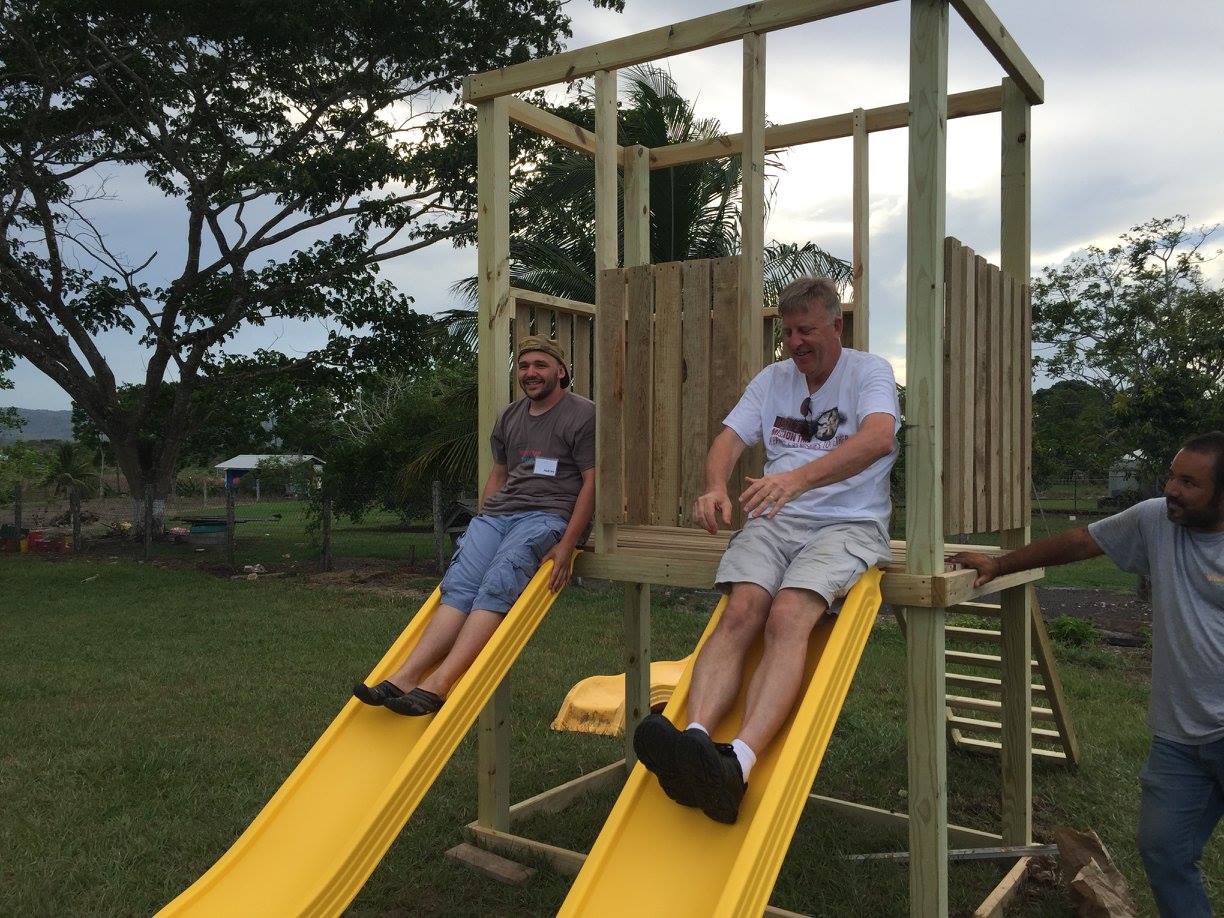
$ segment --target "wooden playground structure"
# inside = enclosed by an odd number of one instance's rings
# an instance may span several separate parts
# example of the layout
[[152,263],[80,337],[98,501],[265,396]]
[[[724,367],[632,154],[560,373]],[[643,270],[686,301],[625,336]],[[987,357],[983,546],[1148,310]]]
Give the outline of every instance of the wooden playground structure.
[[[975,571],[948,569],[946,536],[997,532],[1001,551],[1028,542],[1030,521],[1030,107],[1044,101],[1041,77],[984,0],[911,0],[909,99],[894,105],[767,127],[765,119],[765,34],[881,4],[889,0],[768,0],[467,78],[463,97],[478,109],[480,439],[483,443],[512,394],[512,341],[527,333],[555,334],[572,351],[574,388],[597,401],[598,490],[593,549],[578,556],[575,573],[624,583],[626,759],[512,807],[509,794],[509,685],[504,683],[479,719],[478,818],[467,830],[475,844],[504,854],[542,856],[561,872],[576,873],[584,857],[512,833],[526,816],[558,811],[583,792],[623,779],[633,764],[632,727],[650,709],[650,585],[709,588],[727,537],[687,528],[689,508],[702,486],[704,455],[721,419],[774,351],[775,316],[761,303],[766,151],[835,138],[853,138],[853,298],[846,306],[846,344],[868,348],[868,157],[870,133],[909,127],[905,528],[883,579],[883,598],[897,610],[908,640],[908,815],[813,795],[811,804],[844,817],[909,828],[911,915],[947,915],[949,847],[1031,846],[1033,755],[1074,762],[1079,755],[1031,588],[1041,570],[1001,577],[984,590],[973,587]],[[509,273],[509,126],[511,121],[595,158],[597,302],[580,303],[512,288]],[[731,41],[743,46],[743,132],[708,141],[653,148],[617,145],[616,70]],[[651,265],[649,193],[651,171],[733,155],[742,156],[741,254],[726,258]],[[997,267],[945,234],[946,119],[1001,111],[1001,258]],[[946,753],[948,742],[1001,756],[1001,817],[997,834],[947,824]],[[1007,73],[1000,85],[947,95],[948,7],[955,9]],[[596,107],[593,133],[517,98],[513,94],[582,78],[594,78]],[[998,914],[1025,876],[1029,859],[1021,857],[978,914]],[[949,610],[999,618],[999,630],[945,627]],[[947,650],[948,638],[997,642],[998,655]],[[947,671],[950,665],[990,668],[991,678]],[[747,453],[736,477],[762,462],[760,448]],[[977,602],[985,592],[1002,594],[996,607]],[[491,458],[482,450],[479,480],[488,476]],[[1034,749],[1034,736],[1058,748]],[[1055,727],[1033,730],[1035,716]]]

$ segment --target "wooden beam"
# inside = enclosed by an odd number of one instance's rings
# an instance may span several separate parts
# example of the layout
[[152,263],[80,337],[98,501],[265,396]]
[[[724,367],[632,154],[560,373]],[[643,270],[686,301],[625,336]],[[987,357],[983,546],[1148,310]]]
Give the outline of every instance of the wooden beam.
[[[948,12],[945,0],[911,0],[910,59],[910,113],[907,251],[907,343],[906,532],[908,573],[930,575],[943,570],[942,442],[943,264],[946,164]],[[948,914],[946,712],[944,608],[919,614],[907,609],[908,748],[910,884],[910,914],[916,918],[932,918]]]
[[[810,803],[823,811],[842,819],[885,828],[906,829],[911,817],[905,813],[892,811],[816,794],[811,794],[808,799]],[[994,833],[952,824],[947,826],[949,839],[958,846],[964,848],[996,847],[1002,843],[1002,836]]]
[[592,304],[566,298],[544,294],[515,287],[510,287],[510,294],[518,301],[546,306],[560,312],[574,315],[591,316],[595,314],[596,306]]
[[536,870],[465,842],[455,846],[445,852],[445,856],[462,863],[496,881],[508,885],[521,885],[526,882],[535,874]]
[[650,237],[650,195],[649,148],[639,145],[632,145],[624,149],[624,267],[651,264]]
[[[768,127],[765,132],[765,150],[775,150],[814,142],[852,137],[854,133],[854,111],[841,114]],[[711,139],[651,148],[651,169],[660,169],[693,162],[706,161],[742,153],[744,135],[736,133]],[[947,118],[952,119],[1001,111],[1001,89],[995,86],[949,95]],[[870,133],[907,127],[909,122],[908,102],[864,110],[865,130]]]
[[853,332],[853,347],[858,350],[869,351],[869,248],[870,236],[869,157],[869,143],[865,110],[860,108],[853,111],[853,154],[852,209],[853,236],[852,249],[854,327]]
[[739,275],[739,353],[738,364],[739,386],[744,389],[762,367],[763,254],[765,219],[765,160],[764,142],[765,120],[766,36],[754,33],[743,37],[742,103],[744,138],[741,178],[741,259]]
[[582,78],[603,70],[612,70],[652,61],[736,40],[750,33],[765,33],[884,4],[892,0],[765,0],[676,23],[559,54],[465,77],[463,85],[463,100],[470,103]]
[[651,620],[650,587],[647,583],[631,582],[624,585],[625,677],[625,771],[630,770],[637,761],[633,746],[633,735],[638,723],[650,712],[650,673],[651,653],[650,642]]
[[[595,75],[595,112],[596,142],[595,165],[595,266],[597,279],[602,279],[604,270],[619,267],[618,245],[619,235],[617,190],[618,180],[617,157],[617,104],[616,97],[617,75],[614,70],[600,70]],[[623,379],[600,377],[619,366],[623,368],[623,356],[606,353],[614,331],[624,327],[615,317],[604,316],[606,334],[597,340],[595,395],[604,404],[607,393],[601,396],[601,386],[616,387],[623,385]],[[620,493],[607,493],[607,489],[602,489],[596,494],[601,510],[598,517],[602,522],[596,526],[594,532],[598,552],[612,551],[615,537],[615,524],[607,521],[621,518]],[[604,448],[610,441],[609,433],[619,438],[619,422],[597,411],[597,444],[601,453],[608,452]],[[607,285],[600,283],[597,287],[597,323],[600,318],[599,308],[606,306],[600,298]],[[615,433],[606,429],[609,424],[617,425]],[[622,329],[618,338],[624,339]]]
[[[593,133],[580,126],[514,96],[506,97],[509,120],[516,123],[569,148],[594,155],[596,150],[596,139]],[[617,157],[619,162],[623,155],[623,148],[617,145]]]
[[952,5],[986,48],[1020,88],[1028,102],[1032,104],[1042,104],[1044,100],[1044,85],[1042,77],[985,0],[951,0]]
[[551,814],[563,811],[571,802],[587,794],[612,784],[623,782],[627,773],[626,762],[622,759],[520,802],[510,807],[510,819],[512,827],[534,816]]
[[1030,857],[1023,857],[1017,861],[995,888],[974,912],[972,918],[1003,918],[1006,907],[1018,893],[1026,877],[1034,859]]

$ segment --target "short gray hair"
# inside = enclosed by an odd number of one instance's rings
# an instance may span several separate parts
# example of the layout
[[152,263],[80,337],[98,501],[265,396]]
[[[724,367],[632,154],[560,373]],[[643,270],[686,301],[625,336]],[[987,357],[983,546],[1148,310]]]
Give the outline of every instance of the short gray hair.
[[842,309],[840,295],[834,282],[826,277],[803,277],[789,283],[779,294],[778,305],[779,313],[784,316],[807,311],[819,305],[825,308],[832,320],[842,317]]

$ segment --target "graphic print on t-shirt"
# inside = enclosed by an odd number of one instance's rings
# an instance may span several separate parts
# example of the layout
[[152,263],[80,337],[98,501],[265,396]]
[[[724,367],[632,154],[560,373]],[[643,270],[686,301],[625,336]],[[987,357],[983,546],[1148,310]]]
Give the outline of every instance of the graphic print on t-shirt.
[[838,429],[849,419],[837,406],[821,413],[815,417],[799,418],[776,415],[768,442],[774,445],[829,451],[835,448],[848,439],[848,435],[838,435]]

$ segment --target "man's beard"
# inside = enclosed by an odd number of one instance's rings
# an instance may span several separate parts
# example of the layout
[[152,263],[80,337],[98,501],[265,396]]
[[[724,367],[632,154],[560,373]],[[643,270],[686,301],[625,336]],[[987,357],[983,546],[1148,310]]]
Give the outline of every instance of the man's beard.
[[529,392],[526,393],[529,399],[536,401],[540,401],[547,398],[557,389],[559,382],[557,379],[549,380],[543,379],[540,381],[541,387],[537,393],[533,395]]
[[1190,510],[1180,503],[1174,501],[1170,498],[1166,498],[1166,504],[1167,510],[1174,507],[1181,511],[1181,517],[1175,523],[1192,529],[1215,530],[1224,522],[1224,494],[1219,494],[1214,497],[1207,507],[1197,510]]

